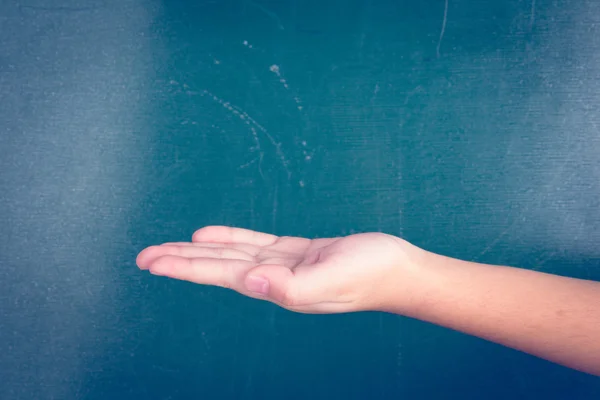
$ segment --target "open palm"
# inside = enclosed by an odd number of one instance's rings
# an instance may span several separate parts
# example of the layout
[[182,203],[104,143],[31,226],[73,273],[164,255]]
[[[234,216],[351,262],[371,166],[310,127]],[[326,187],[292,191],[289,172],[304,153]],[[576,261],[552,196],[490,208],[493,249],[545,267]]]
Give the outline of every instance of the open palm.
[[271,301],[291,310],[310,313],[327,313],[357,311],[377,308],[384,297],[383,293],[394,288],[397,283],[391,278],[407,261],[407,249],[417,249],[401,239],[381,233],[358,234],[345,237],[313,240],[296,237],[281,237],[239,228],[211,226],[195,231],[191,242],[167,243],[146,248],[138,255],[137,262],[138,266],[155,274],[202,284],[219,286],[229,288],[247,296]]

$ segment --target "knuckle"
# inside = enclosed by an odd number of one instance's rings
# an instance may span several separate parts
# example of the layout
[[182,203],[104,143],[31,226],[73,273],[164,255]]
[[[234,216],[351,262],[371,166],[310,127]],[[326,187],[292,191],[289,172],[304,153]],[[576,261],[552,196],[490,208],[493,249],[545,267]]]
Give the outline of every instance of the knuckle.
[[289,308],[294,307],[300,305],[300,300],[297,291],[290,285],[283,291],[281,297],[281,301],[282,305]]
[[221,272],[217,285],[227,289],[232,289],[232,283],[234,279],[234,272],[231,264],[221,260],[219,268]]
[[221,247],[218,247],[213,249],[213,252],[217,258],[221,259],[225,258],[225,249]]

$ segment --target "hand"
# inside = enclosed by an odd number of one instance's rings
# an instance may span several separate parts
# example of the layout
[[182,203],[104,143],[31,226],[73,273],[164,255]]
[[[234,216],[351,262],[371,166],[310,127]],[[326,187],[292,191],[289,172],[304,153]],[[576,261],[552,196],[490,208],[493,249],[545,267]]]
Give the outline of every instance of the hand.
[[239,228],[212,226],[195,231],[191,243],[168,243],[144,249],[137,257],[137,266],[154,274],[206,285],[214,285],[232,289],[246,296],[270,301],[290,310],[307,313],[333,313],[385,309],[387,300],[394,297],[395,309],[399,308],[399,298],[405,302],[407,307],[414,298],[414,283],[424,251],[399,238],[381,233],[369,233],[352,235],[347,237],[311,240],[297,237],[280,237]]

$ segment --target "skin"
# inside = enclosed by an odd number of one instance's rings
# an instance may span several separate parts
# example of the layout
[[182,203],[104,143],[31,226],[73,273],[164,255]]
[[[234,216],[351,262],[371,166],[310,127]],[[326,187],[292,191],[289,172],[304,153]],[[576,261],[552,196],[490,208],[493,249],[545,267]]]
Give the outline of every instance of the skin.
[[422,320],[489,340],[589,374],[600,376],[600,282],[575,279],[510,267],[486,265],[449,258],[423,250],[397,237],[381,233],[366,233],[337,238],[311,240],[297,237],[281,237],[239,228],[211,225],[194,232],[191,242],[167,243],[146,248],[137,257],[137,266],[156,275],[232,289],[246,296],[272,302],[291,311],[306,313],[342,313],[364,311],[389,312]]

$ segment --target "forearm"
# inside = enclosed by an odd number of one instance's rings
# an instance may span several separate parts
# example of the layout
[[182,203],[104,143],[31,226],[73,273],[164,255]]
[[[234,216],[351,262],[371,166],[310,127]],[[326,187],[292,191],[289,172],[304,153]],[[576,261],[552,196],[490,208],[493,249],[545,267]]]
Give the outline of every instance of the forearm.
[[418,283],[422,288],[412,310],[397,309],[393,297],[388,311],[396,312],[489,340],[591,374],[600,375],[600,283],[563,277],[521,269],[471,263],[432,254],[423,269]]

